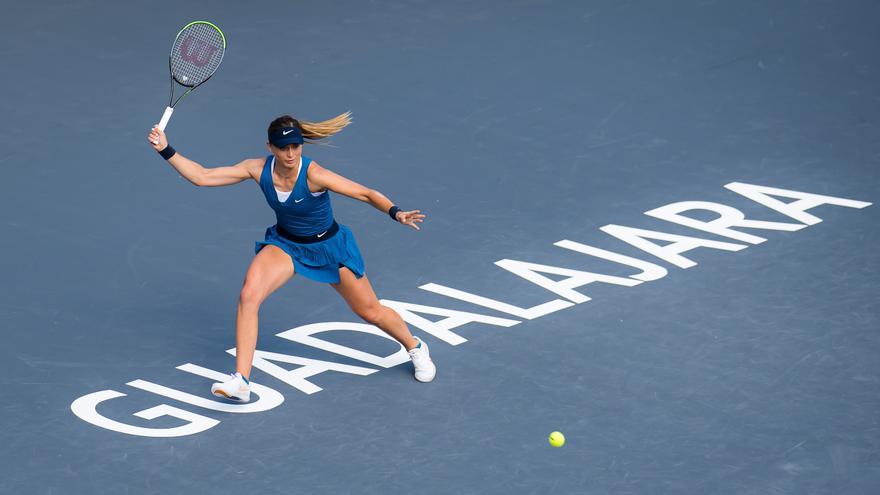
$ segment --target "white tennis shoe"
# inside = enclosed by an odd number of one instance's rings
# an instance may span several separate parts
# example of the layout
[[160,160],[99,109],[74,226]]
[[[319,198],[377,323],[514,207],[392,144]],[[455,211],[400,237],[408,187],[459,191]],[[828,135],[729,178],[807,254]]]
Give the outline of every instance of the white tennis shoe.
[[410,350],[408,352],[414,365],[415,370],[414,375],[416,379],[421,382],[429,382],[433,380],[436,374],[436,367],[430,357],[428,346],[420,338],[413,336],[419,343],[417,347]]
[[223,398],[240,402],[249,402],[250,394],[250,389],[249,382],[238,372],[230,375],[230,379],[221,383],[213,383],[211,390],[213,395]]

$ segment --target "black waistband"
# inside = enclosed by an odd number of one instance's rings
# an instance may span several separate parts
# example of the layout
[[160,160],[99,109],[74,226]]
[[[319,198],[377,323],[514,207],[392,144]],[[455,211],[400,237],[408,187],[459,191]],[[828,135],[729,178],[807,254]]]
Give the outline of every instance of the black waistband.
[[276,225],[276,230],[279,235],[284,238],[297,243],[306,244],[321,242],[333,237],[338,232],[339,228],[338,223],[334,220],[330,228],[325,232],[313,235],[305,236],[295,235],[284,229],[280,225]]

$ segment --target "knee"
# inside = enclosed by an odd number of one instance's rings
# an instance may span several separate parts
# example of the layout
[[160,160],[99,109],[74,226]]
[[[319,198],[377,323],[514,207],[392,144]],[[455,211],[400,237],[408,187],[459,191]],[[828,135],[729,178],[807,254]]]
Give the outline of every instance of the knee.
[[246,280],[241,289],[239,299],[239,306],[249,308],[258,308],[264,299],[265,296],[259,286]]
[[385,308],[378,303],[365,306],[356,310],[357,315],[368,323],[378,326],[383,318]]

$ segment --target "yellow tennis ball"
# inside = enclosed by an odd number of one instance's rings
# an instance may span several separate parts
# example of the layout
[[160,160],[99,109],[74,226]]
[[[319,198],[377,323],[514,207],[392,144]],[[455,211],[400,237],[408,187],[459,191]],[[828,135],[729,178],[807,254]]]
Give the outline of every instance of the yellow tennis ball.
[[565,442],[565,437],[561,432],[555,431],[549,435],[549,442],[551,446],[556,447],[562,447]]

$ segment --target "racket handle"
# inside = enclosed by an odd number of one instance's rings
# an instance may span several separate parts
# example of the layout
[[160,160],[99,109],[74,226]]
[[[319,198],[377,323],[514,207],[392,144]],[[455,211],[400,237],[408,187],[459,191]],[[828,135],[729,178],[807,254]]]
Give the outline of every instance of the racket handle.
[[158,128],[163,131],[164,131],[169,121],[174,110],[172,107],[167,107],[158,125]]

